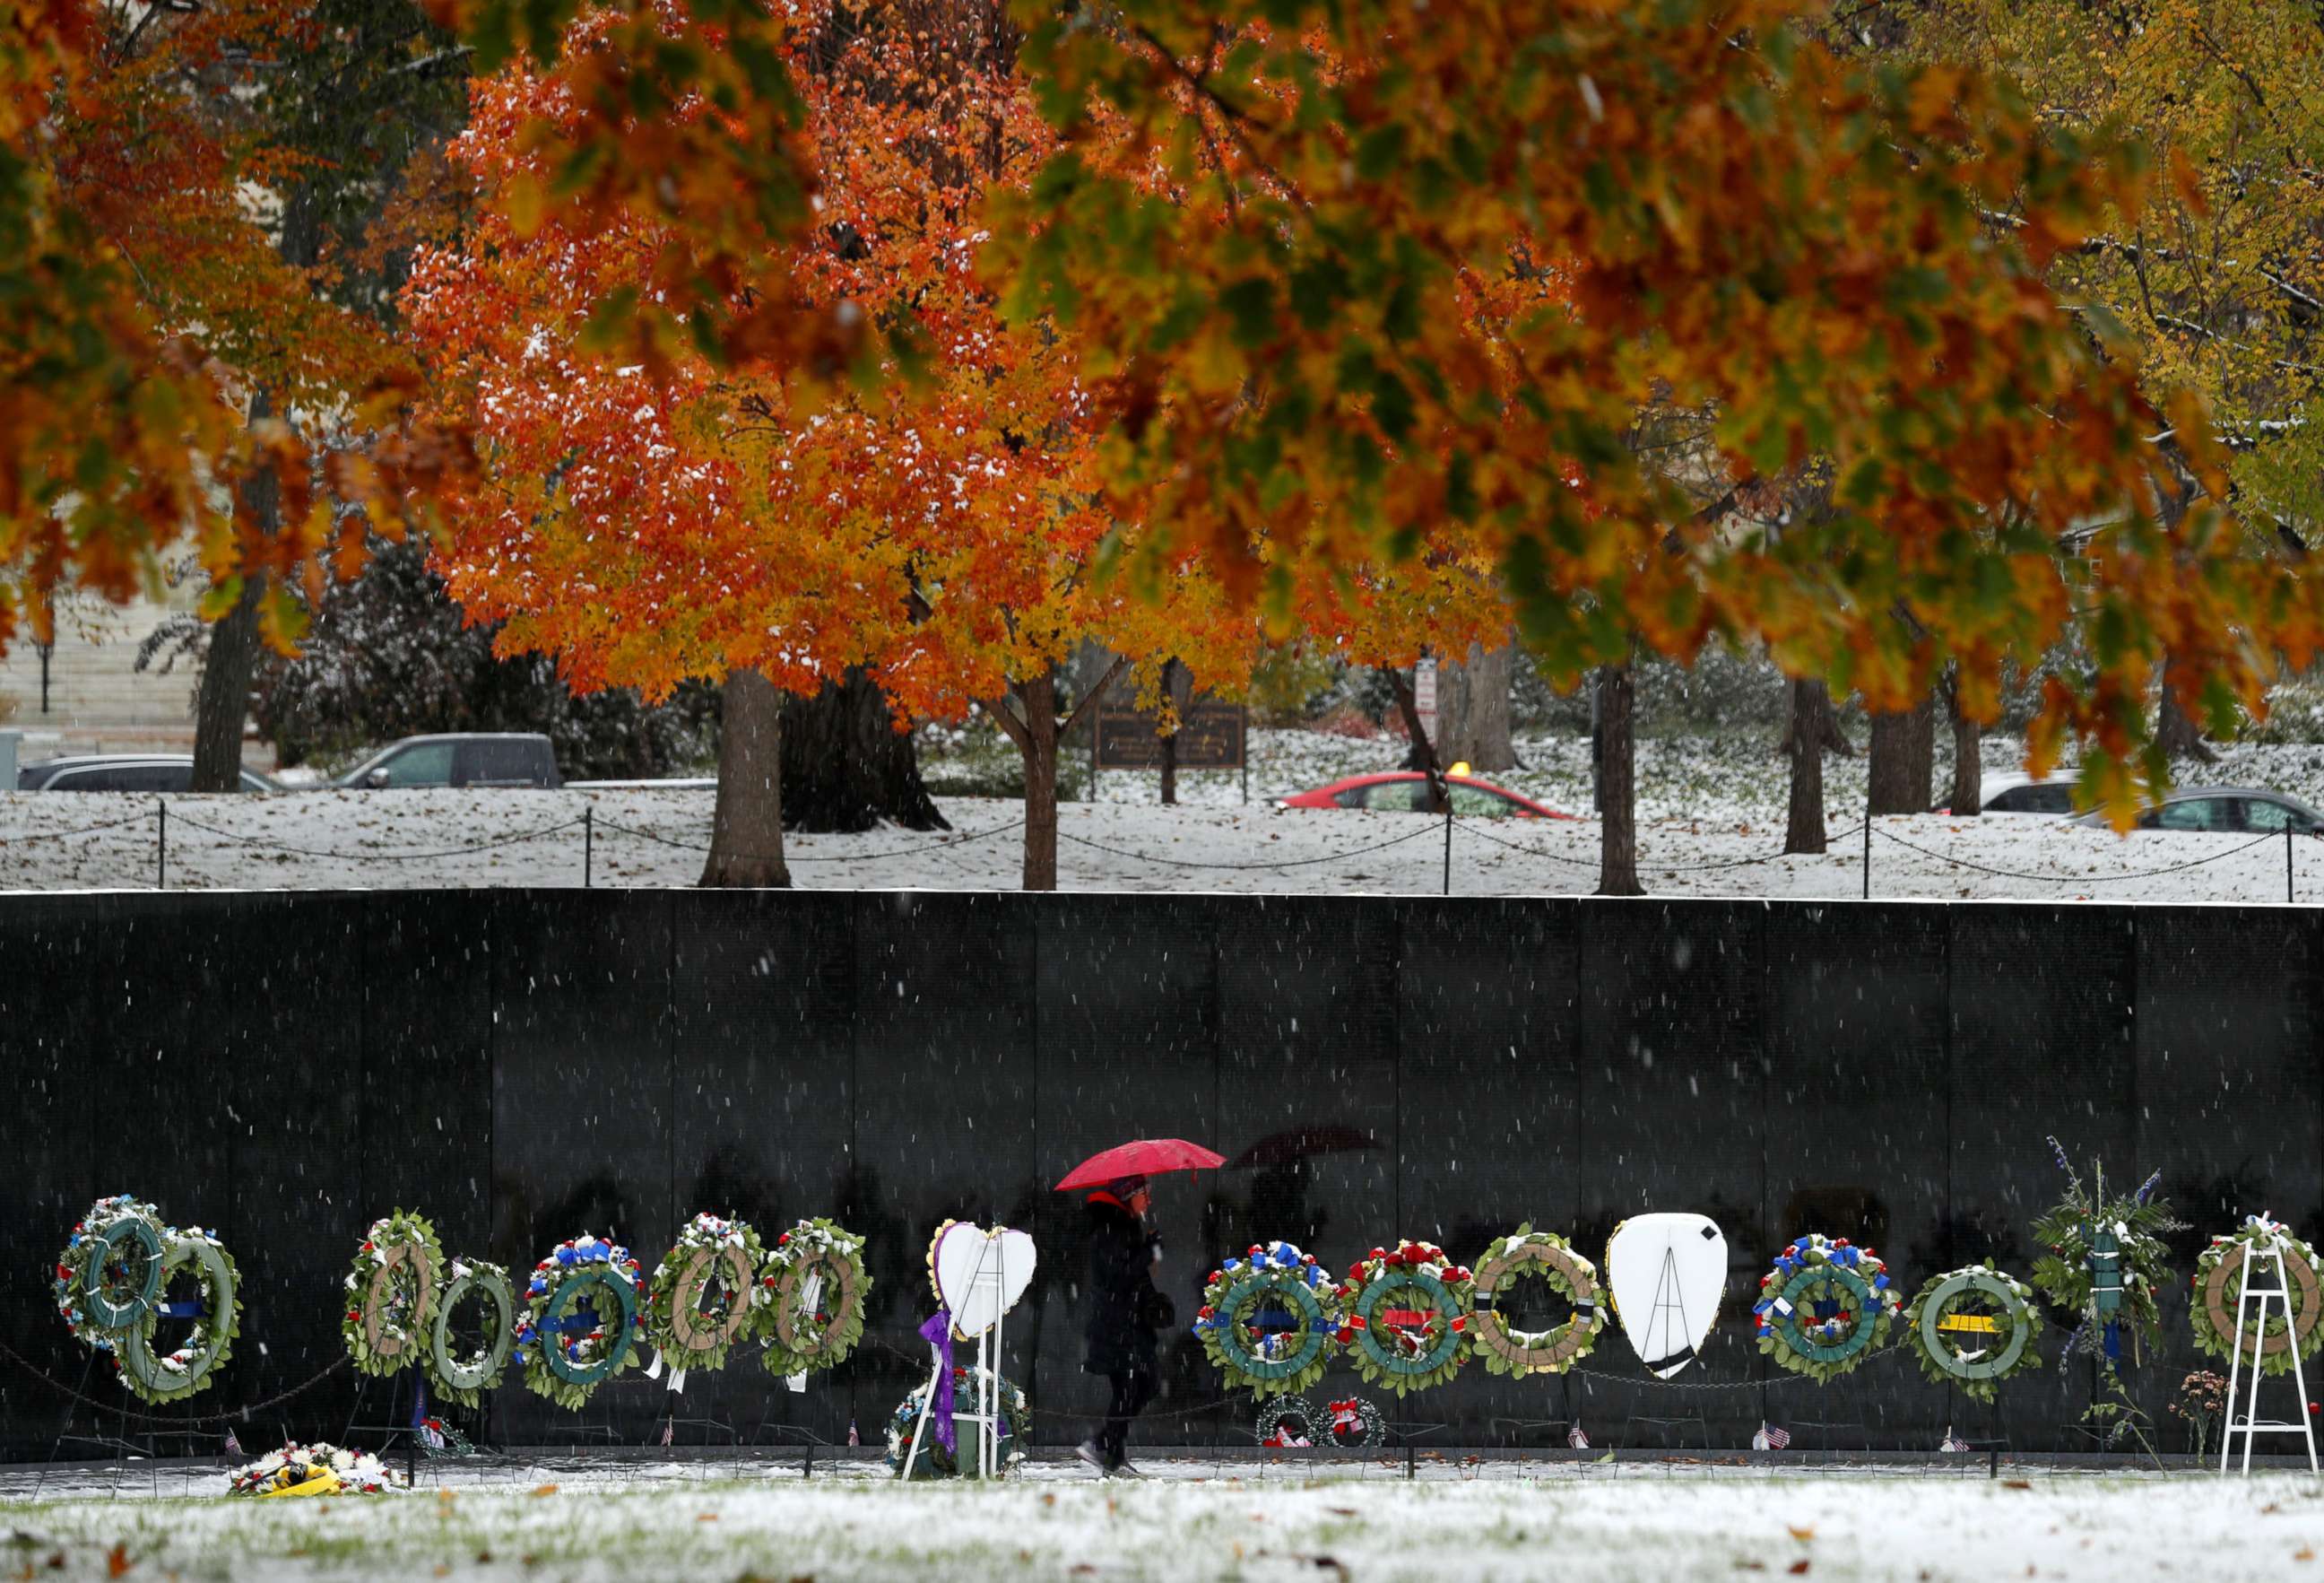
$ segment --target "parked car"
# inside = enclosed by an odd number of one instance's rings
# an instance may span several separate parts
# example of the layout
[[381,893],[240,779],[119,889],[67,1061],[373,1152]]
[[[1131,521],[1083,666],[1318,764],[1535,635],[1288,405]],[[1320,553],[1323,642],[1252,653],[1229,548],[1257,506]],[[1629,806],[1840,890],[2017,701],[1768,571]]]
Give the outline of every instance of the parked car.
[[[1277,809],[1345,808],[1390,811],[1433,811],[1426,775],[1415,772],[1393,772],[1345,778],[1321,788],[1277,800]],[[1472,777],[1447,776],[1447,787],[1453,814],[1468,817],[1571,819],[1576,816],[1548,809],[1517,794]]]
[[[2324,815],[2297,798],[2270,791],[2238,787],[2200,787],[2174,792],[2137,817],[2137,829],[2263,834],[2290,832],[2312,836],[2324,834]],[[2083,826],[2104,827],[2109,821],[2102,809],[2074,821]]]
[[374,789],[458,786],[558,788],[562,784],[549,738],[540,734],[464,733],[420,736],[400,739],[329,784],[337,789]]
[[[193,761],[190,754],[114,754],[66,756],[23,765],[18,772],[19,791],[62,791],[152,793],[184,793],[190,788]],[[240,791],[246,792],[275,792],[284,789],[264,776],[244,767],[240,772]]]
[[[1981,814],[2024,814],[2054,817],[2069,816],[2073,812],[2072,795],[2073,777],[2068,773],[2037,780],[2020,773],[1999,773],[1981,776]],[[1941,813],[1951,813],[1949,807],[1936,810]]]

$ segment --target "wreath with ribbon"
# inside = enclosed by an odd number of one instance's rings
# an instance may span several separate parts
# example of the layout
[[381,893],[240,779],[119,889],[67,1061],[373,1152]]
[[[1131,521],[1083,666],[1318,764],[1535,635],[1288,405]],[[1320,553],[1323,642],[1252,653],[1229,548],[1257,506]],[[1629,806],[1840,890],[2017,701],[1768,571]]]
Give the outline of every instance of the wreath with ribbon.
[[228,1495],[243,1496],[313,1496],[348,1494],[377,1494],[394,1486],[394,1476],[373,1455],[318,1441],[311,1444],[293,1443],[247,1464],[229,1476]]
[[[1534,1231],[1528,1224],[1490,1245],[1474,1267],[1473,1317],[1470,1328],[1472,1344],[1489,1373],[1517,1376],[1562,1373],[1590,1354],[1606,1319],[1597,1267],[1555,1234]],[[1554,1292],[1572,1305],[1572,1316],[1547,1331],[1529,1332],[1513,1329],[1500,1310],[1500,1301],[1516,1281],[1527,1273],[1540,1275]]]
[[1254,1432],[1258,1445],[1265,1449],[1307,1449],[1314,1446],[1319,1430],[1318,1415],[1304,1397],[1294,1394],[1277,1396],[1262,1402],[1256,1417]]
[[2033,1223],[2034,1239],[2048,1251],[2036,1258],[2029,1280],[2052,1303],[2074,1314],[2077,1323],[2064,1346],[2061,1366],[2079,1353],[2098,1356],[2110,1371],[2120,1364],[2126,1347],[2134,1362],[2147,1346],[2159,1345],[2161,1334],[2160,1294],[2172,1283],[2165,1236],[2186,1227],[2158,1192],[2163,1175],[2158,1169],[2128,1196],[2107,1191],[2101,1168],[2087,1185],[2055,1137],[2047,1140],[2068,1185],[2065,1196]]
[[2236,1233],[2213,1238],[2199,1259],[2192,1281],[2190,1316],[2196,1347],[2211,1356],[2234,1356],[2243,1268],[2252,1248],[2282,1237],[2282,1283],[2290,1293],[2291,1322],[2275,1314],[2266,1319],[2264,1337],[2247,1315],[2241,1336],[2243,1355],[2250,1356],[2256,1338],[2259,1366],[2266,1374],[2290,1373],[2295,1352],[2302,1361],[2314,1356],[2324,1340],[2324,1264],[2314,1247],[2265,1217],[2250,1217]]
[[145,1321],[161,1288],[161,1256],[169,1245],[170,1228],[161,1222],[161,1210],[125,1192],[93,1203],[68,1234],[50,1283],[65,1326],[86,1345],[100,1352],[115,1352],[117,1341]]
[[[995,1376],[1001,1419],[996,1462],[1004,1471],[1023,1462],[1030,1433],[1029,1402],[1024,1391],[1005,1376]],[[886,1440],[886,1462],[895,1477],[904,1477],[915,1426],[922,1413],[924,1386],[909,1393],[890,1416]],[[941,1445],[933,1424],[923,1438],[913,1477],[953,1477],[963,1471],[954,1449]],[[973,1404],[989,1371],[982,1367],[962,1365],[952,1370],[955,1399]]]
[[1351,1350],[1356,1368],[1367,1382],[1402,1394],[1451,1382],[1471,1353],[1473,1276],[1434,1244],[1406,1240],[1391,1252],[1376,1247],[1351,1266],[1340,1292],[1344,1314],[1337,1338]]
[[767,1341],[762,1361],[770,1374],[787,1376],[833,1367],[853,1354],[863,1333],[867,1296],[873,1282],[862,1260],[863,1239],[827,1218],[804,1219],[779,1236],[761,1277],[768,1305],[761,1328]]
[[1192,1329],[1231,1388],[1247,1388],[1259,1397],[1298,1393],[1322,1377],[1344,1331],[1341,1293],[1314,1256],[1286,1242],[1252,1245],[1244,1258],[1229,1258],[1210,1274]]
[[758,1272],[764,1251],[756,1231],[746,1223],[706,1213],[695,1216],[681,1231],[674,1246],[658,1264],[645,1297],[642,1329],[658,1352],[650,1374],[658,1376],[664,1362],[674,1370],[670,1388],[680,1389],[684,1374],[692,1369],[723,1369],[731,1347],[752,1331],[763,1293]]
[[1775,1259],[1774,1270],[1761,1279],[1759,1298],[1753,1306],[1757,1326],[1757,1349],[1787,1370],[1825,1382],[1851,1371],[1888,1338],[1902,1305],[1876,1252],[1813,1234],[1790,1244]]
[[[436,1302],[430,1324],[427,1360],[429,1379],[438,1395],[472,1410],[479,1406],[483,1393],[498,1388],[514,1347],[519,1329],[516,1292],[507,1271],[495,1264],[455,1258],[450,1262],[448,1281]],[[472,1351],[456,1352],[453,1324],[456,1310],[473,1294],[483,1310],[482,1345]]]
[[638,1263],[624,1247],[586,1234],[559,1245],[536,1266],[526,1291],[526,1313],[518,1324],[514,1353],[529,1388],[568,1409],[581,1408],[598,1385],[636,1363]]
[[1934,1383],[1957,1386],[1968,1396],[1988,1402],[1996,1399],[1999,1381],[2041,1366],[2035,1344],[2043,1323],[2030,1287],[1995,1267],[1989,1262],[1935,1275],[1917,1291],[1904,1313],[1906,1338],[1926,1376]]
[[369,1226],[346,1279],[346,1304],[341,1325],[343,1338],[354,1365],[367,1375],[388,1376],[419,1363],[428,1347],[439,1297],[438,1287],[445,1262],[441,1246],[431,1223],[416,1212],[400,1209]]
[[[204,1389],[212,1375],[228,1360],[240,1330],[239,1272],[217,1237],[196,1226],[171,1232],[159,1270],[157,1291],[160,1301],[148,1304],[143,1319],[122,1337],[115,1355],[124,1385],[143,1401],[157,1404],[180,1400]],[[153,1338],[161,1319],[187,1319],[194,1321],[182,1344],[164,1355],[153,1351]],[[171,1301],[168,1291],[174,1273],[189,1269],[198,1284],[199,1295],[192,1301]]]

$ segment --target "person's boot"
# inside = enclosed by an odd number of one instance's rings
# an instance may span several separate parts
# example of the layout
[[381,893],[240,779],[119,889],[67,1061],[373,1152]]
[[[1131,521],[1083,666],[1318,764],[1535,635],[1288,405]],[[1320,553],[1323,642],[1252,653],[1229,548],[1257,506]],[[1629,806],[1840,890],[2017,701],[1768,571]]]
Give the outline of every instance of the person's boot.
[[1084,1440],[1076,1449],[1076,1458],[1100,1473],[1102,1477],[1109,1473],[1102,1449],[1096,1439],[1093,1438]]

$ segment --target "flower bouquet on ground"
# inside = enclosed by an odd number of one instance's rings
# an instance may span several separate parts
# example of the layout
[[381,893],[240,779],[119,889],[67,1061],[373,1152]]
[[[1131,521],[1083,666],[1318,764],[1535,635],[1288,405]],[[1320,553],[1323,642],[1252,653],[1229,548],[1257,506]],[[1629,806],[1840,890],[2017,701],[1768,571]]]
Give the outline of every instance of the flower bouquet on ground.
[[399,1487],[394,1476],[374,1455],[323,1442],[303,1444],[293,1442],[251,1463],[229,1475],[228,1495],[263,1497],[380,1494]]

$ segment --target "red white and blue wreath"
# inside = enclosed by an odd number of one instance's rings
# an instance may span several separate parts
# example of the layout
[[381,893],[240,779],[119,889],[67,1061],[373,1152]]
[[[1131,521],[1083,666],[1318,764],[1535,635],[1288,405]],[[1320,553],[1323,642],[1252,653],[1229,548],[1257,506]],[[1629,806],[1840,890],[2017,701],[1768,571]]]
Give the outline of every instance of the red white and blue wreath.
[[536,1266],[526,1291],[526,1313],[518,1325],[515,1354],[529,1388],[570,1410],[582,1407],[597,1386],[635,1363],[640,1265],[625,1247],[586,1235],[563,1244]]
[[1402,1394],[1450,1382],[1471,1355],[1474,1277],[1434,1244],[1406,1240],[1392,1251],[1377,1248],[1351,1265],[1340,1294],[1345,1314],[1338,1337],[1366,1381]]
[[1244,1257],[1226,1259],[1209,1276],[1192,1328],[1230,1388],[1247,1388],[1260,1397],[1297,1393],[1323,1377],[1344,1325],[1340,1292],[1314,1258],[1285,1241],[1270,1245],[1253,1245]]
[[145,1319],[160,1292],[162,1261],[171,1232],[154,1205],[123,1193],[98,1199],[72,1228],[53,1268],[52,1292],[58,1311],[75,1337],[94,1350],[117,1352],[119,1341]]
[[1814,1234],[1788,1245],[1762,1282],[1754,1310],[1757,1329],[1757,1349],[1787,1370],[1825,1382],[1852,1370],[1888,1338],[1903,1303],[1875,1251]]

